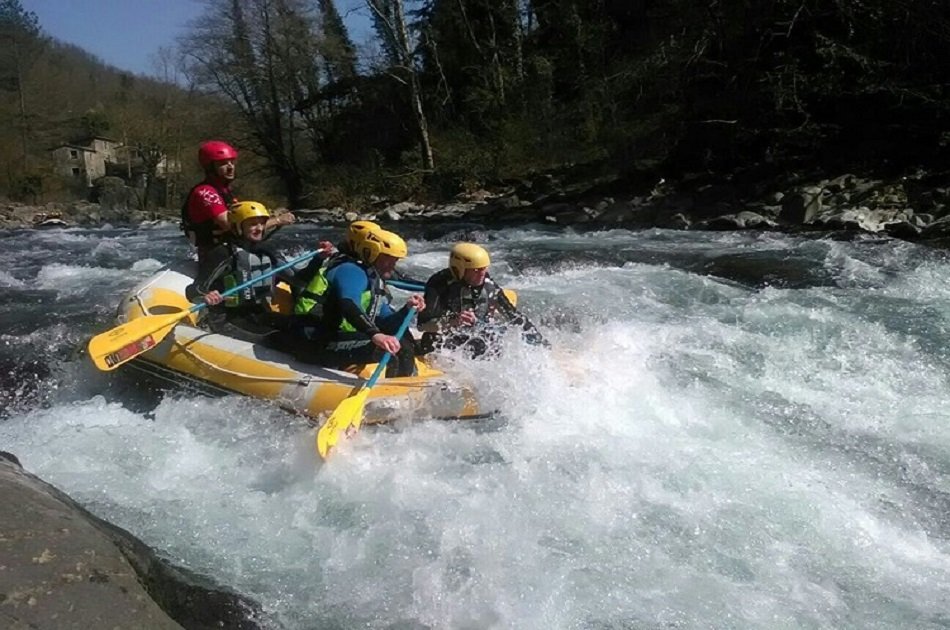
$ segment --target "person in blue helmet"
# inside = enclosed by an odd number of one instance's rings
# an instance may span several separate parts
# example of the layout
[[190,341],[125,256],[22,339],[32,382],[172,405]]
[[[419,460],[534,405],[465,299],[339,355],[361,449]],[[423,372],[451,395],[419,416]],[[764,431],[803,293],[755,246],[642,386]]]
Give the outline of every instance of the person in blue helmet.
[[407,376],[415,373],[415,343],[408,332],[400,339],[394,336],[410,309],[422,310],[425,305],[422,295],[410,295],[403,309],[396,310],[391,307],[386,282],[393,274],[397,262],[409,254],[405,241],[396,234],[376,227],[368,226],[354,234],[346,252],[340,252],[330,257],[309,283],[295,304],[294,330],[304,341],[295,350],[298,359],[334,368],[378,362],[387,351],[394,356],[387,367],[387,376]]

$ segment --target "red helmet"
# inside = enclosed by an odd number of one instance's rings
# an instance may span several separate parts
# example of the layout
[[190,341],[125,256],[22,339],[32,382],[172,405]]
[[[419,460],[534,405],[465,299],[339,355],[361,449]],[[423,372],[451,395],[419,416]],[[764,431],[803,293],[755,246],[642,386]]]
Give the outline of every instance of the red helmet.
[[199,148],[198,155],[198,160],[202,167],[206,167],[216,161],[237,159],[238,155],[237,150],[230,145],[222,141],[213,140],[202,143]]

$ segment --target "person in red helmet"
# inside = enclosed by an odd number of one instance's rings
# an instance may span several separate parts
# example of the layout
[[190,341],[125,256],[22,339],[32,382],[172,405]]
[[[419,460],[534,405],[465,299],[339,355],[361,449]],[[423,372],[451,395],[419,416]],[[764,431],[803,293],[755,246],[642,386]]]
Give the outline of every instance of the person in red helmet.
[[[200,260],[229,232],[228,209],[239,201],[234,195],[231,188],[236,175],[236,161],[238,157],[238,151],[228,143],[216,139],[200,144],[198,152],[198,160],[205,173],[205,179],[191,189],[182,208],[181,215],[183,231],[198,251]],[[278,226],[293,223],[296,219],[290,212],[268,219],[265,229],[270,230]]]

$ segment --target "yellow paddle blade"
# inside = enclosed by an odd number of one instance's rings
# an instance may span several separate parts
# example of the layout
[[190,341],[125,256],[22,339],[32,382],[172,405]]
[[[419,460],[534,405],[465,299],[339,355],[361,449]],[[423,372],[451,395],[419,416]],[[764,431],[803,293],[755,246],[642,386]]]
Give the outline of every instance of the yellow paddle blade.
[[518,295],[516,291],[512,289],[502,289],[502,291],[512,306],[516,307],[518,300]]
[[331,415],[321,427],[317,434],[317,450],[323,459],[327,458],[330,450],[352,426],[354,431],[358,430],[362,422],[363,411],[370,388],[362,387],[359,392],[345,399],[339,404]]
[[109,371],[145,352],[159,343],[177,323],[188,315],[189,311],[185,312],[143,317],[128,322],[92,338],[88,345],[88,352],[97,368],[103,371]]

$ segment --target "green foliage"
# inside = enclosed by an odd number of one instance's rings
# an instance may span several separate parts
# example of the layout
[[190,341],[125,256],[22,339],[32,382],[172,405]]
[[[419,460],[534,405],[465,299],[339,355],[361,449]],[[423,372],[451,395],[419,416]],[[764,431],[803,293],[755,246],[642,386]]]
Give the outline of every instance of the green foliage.
[[305,177],[315,166],[322,131],[318,123],[323,113],[313,107],[318,102],[321,78],[318,21],[309,4],[303,0],[235,0],[223,9],[219,3],[209,4],[207,19],[201,20],[183,43],[183,51],[188,63],[188,72],[198,86],[221,95],[231,103],[257,152],[267,157],[266,166],[272,175],[280,179],[291,204],[295,206],[302,204]]
[[112,123],[106,112],[99,110],[88,110],[80,119],[81,131],[83,136],[105,136],[112,128]]
[[[127,180],[154,189],[139,191],[140,199],[174,207],[181,203],[179,195],[187,191],[185,182],[201,176],[194,164],[195,146],[210,133],[233,138],[237,128],[226,124],[230,115],[219,99],[145,77],[135,77],[106,66],[77,47],[43,39],[40,32],[37,39],[21,39],[20,53],[32,53],[30,59],[20,55],[19,74],[8,91],[0,90],[0,115],[13,124],[0,126],[0,194],[39,201],[83,198],[89,194],[84,180],[54,173],[50,148],[96,136],[105,136],[129,147],[129,152],[121,155],[122,165],[113,171]],[[185,168],[183,172],[157,173],[156,152]],[[13,72],[17,67],[3,64],[13,55],[12,47],[0,45],[0,67]],[[38,23],[30,22],[32,34],[39,33]],[[38,186],[34,173],[39,173],[42,186]],[[5,9],[12,3],[6,2],[0,8]]]
[[354,45],[348,34],[343,20],[339,13],[333,0],[318,0],[318,4],[322,25],[323,36],[320,48],[322,55],[326,61],[325,70],[330,83],[338,80],[351,78],[356,75],[357,52]]
[[365,0],[371,16],[372,24],[377,36],[384,55],[384,64],[389,67],[401,65],[401,58],[400,49],[394,28],[395,18],[394,3],[390,0]]
[[44,178],[40,173],[34,172],[27,172],[14,177],[10,185],[9,194],[10,198],[14,200],[27,202],[35,204],[44,192]]
[[17,37],[23,39],[35,38],[39,37],[41,31],[38,19],[34,12],[25,10],[19,0],[0,0],[0,35],[7,40]]
[[[195,23],[182,48],[194,90],[186,92],[150,79],[110,71],[77,49],[55,44],[29,58],[13,56],[14,47],[0,48],[0,114],[16,124],[0,127],[0,173],[7,191],[52,195],[54,178],[43,188],[24,184],[22,176],[45,157],[43,148],[69,139],[71,133],[111,134],[134,148],[139,163],[126,171],[154,175],[163,154],[180,160],[186,171],[164,189],[184,191],[199,176],[192,157],[198,141],[218,136],[240,147],[239,190],[245,198],[287,199],[291,206],[337,205],[357,209],[371,196],[437,198],[571,164],[592,163],[617,172],[658,164],[667,172],[726,169],[761,161],[811,165],[818,155],[827,165],[879,168],[884,154],[892,168],[947,160],[946,121],[950,113],[950,4],[928,0],[772,0],[765,2],[618,0],[366,0],[362,11],[374,21],[380,58],[367,58],[368,74],[357,74],[356,52],[334,0],[233,0],[208,3],[208,17]],[[16,42],[40,41],[39,24],[16,0],[0,0],[0,36]],[[426,144],[431,144],[436,169],[428,168]]]

